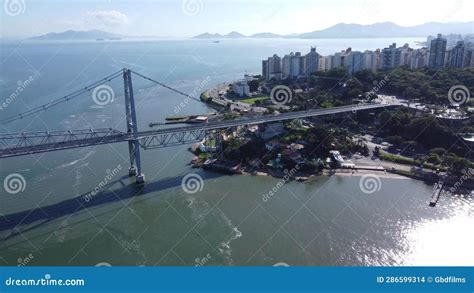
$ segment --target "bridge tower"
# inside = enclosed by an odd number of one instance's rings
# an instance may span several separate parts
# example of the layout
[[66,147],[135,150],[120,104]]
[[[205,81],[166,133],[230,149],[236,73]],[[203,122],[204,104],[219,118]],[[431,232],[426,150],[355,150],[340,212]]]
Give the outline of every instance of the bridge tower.
[[129,176],[131,177],[136,176],[136,184],[143,184],[145,180],[145,176],[141,171],[141,164],[140,147],[138,139],[138,130],[134,96],[132,82],[131,73],[129,69],[123,69],[124,88],[125,104],[126,115],[127,131],[128,134],[133,134],[133,140],[128,140],[129,153],[130,161]]

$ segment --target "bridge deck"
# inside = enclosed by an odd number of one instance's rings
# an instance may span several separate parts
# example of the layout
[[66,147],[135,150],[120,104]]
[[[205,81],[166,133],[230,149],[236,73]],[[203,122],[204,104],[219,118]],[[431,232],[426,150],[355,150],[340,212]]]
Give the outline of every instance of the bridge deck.
[[[76,148],[134,140],[133,135],[111,129],[102,129],[97,131],[91,130],[63,131],[49,133],[45,132],[21,133],[0,135],[0,159],[3,158]],[[272,122],[327,115],[364,110],[380,108],[391,106],[390,104],[365,104],[361,105],[353,105],[337,107],[326,109],[319,109],[253,117],[249,118],[202,124],[188,125],[180,127],[167,128],[138,132],[138,138],[143,148],[150,148],[153,143],[159,147],[164,147],[174,145],[180,143],[187,143],[202,139],[205,133],[214,130],[245,125],[253,125]]]

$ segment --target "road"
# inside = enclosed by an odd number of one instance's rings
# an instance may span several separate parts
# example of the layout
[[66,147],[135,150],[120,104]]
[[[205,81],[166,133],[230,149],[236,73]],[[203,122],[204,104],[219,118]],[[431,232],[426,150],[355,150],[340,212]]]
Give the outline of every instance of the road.
[[[110,129],[98,134],[94,133],[89,130],[68,131],[47,133],[24,133],[0,135],[0,143],[3,147],[0,150],[0,158],[2,158],[46,152],[67,149],[135,140],[133,133],[124,133]],[[213,122],[169,128],[165,128],[147,131],[137,132],[137,140],[143,140],[150,137],[158,137],[163,138],[173,136],[183,136],[186,134],[199,132],[201,133],[213,130],[222,129],[246,125],[255,125],[265,123],[334,114],[387,107],[392,106],[388,104],[366,104],[362,105],[352,105],[323,109],[318,109],[269,115],[261,115],[233,120]],[[203,135],[196,135],[195,138],[200,137]],[[188,142],[183,140],[182,143]]]

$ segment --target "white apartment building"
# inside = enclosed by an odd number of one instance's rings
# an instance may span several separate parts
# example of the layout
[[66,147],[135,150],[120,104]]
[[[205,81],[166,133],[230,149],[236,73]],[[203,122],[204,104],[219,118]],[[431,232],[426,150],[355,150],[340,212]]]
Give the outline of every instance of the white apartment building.
[[320,56],[319,65],[319,71],[321,71],[330,70],[332,67],[332,55],[328,55],[330,56]]
[[305,59],[301,54],[300,52],[297,52],[291,57],[290,62],[290,77],[295,78],[305,73]]
[[282,74],[283,78],[287,78],[290,76],[291,60],[291,59],[294,54],[292,53],[288,55],[285,55],[282,59]]
[[232,86],[233,92],[240,96],[241,97],[246,97],[250,96],[250,90],[249,86],[245,80],[244,80],[236,82]]

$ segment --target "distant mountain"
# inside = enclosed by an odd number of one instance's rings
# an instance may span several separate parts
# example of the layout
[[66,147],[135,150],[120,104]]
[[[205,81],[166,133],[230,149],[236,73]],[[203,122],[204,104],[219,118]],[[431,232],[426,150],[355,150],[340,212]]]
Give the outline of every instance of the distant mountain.
[[403,27],[390,22],[382,22],[369,25],[351,24],[340,23],[326,29],[297,35],[296,38],[307,38],[311,39],[316,38],[364,38],[387,37],[425,37],[429,35],[435,35],[438,33],[447,34],[454,33],[465,34],[474,32],[474,22],[458,23],[439,23],[433,22],[411,27]]
[[402,33],[399,26],[393,23],[386,22],[384,23],[377,23],[370,25],[350,24],[340,23],[323,30],[316,31],[300,34],[294,37],[299,38],[304,38],[308,39],[317,38],[354,38],[358,37],[362,38],[381,37],[392,37],[399,36],[400,33]]
[[284,36],[268,32],[263,32],[265,33],[260,33],[254,34],[248,37],[253,38],[280,38]]
[[117,34],[111,33],[98,30],[80,31],[69,30],[59,33],[49,33],[44,35],[28,38],[31,40],[81,40],[94,39],[92,40],[99,39],[106,39],[121,38],[124,36]]
[[[474,33],[474,21],[470,22],[446,23],[432,22],[410,27],[403,27],[391,22],[374,23],[369,25],[351,24],[340,23],[325,29],[301,34],[280,35],[269,32],[259,33],[247,36],[235,31],[223,35],[219,34],[203,33],[192,38],[199,39],[227,39],[250,38],[298,38],[311,39],[334,38],[360,38],[395,37],[425,37],[439,33],[444,34],[470,34]],[[68,30],[60,33],[49,33],[44,35],[28,38],[31,40],[87,40],[106,39],[129,38],[137,38],[139,37],[124,36],[99,30],[81,31]]]
[[207,33],[208,32],[192,37],[194,38],[201,39],[205,39],[224,38],[245,38],[246,36],[238,32],[234,31],[230,32],[230,33],[223,35],[217,33],[213,34]]
[[207,33],[208,32],[192,37],[194,38],[201,39],[216,38],[220,38],[224,37],[222,35],[217,33],[213,34]]
[[425,36],[430,34],[435,35],[438,33],[445,34],[470,34],[474,33],[474,21],[470,21],[472,22],[447,23],[431,22],[409,28],[407,30],[414,30],[419,35]]
[[237,32],[232,32],[226,35],[205,33],[194,37],[199,39],[212,38],[244,38],[248,37],[253,38],[300,38],[311,39],[334,38],[371,38],[394,37],[425,37],[439,33],[446,34],[467,34],[474,33],[474,21],[471,22],[447,23],[432,22],[410,27],[403,27],[391,22],[374,23],[369,25],[351,24],[340,23],[325,29],[301,34],[281,35],[268,32],[254,34],[250,36],[246,36]]
[[229,33],[228,34],[223,36],[223,37],[228,38],[245,38],[246,36],[238,32],[234,31],[233,31]]

